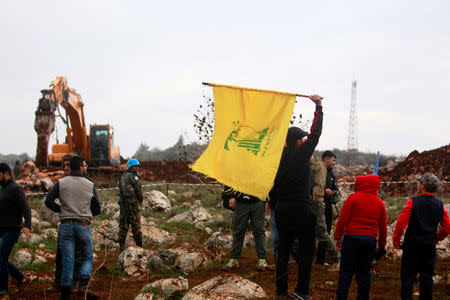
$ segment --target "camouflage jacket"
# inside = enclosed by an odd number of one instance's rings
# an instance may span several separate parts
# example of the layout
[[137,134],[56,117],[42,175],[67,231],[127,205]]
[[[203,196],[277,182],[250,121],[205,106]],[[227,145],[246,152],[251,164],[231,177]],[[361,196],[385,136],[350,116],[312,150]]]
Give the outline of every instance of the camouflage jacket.
[[143,201],[142,185],[141,185],[139,176],[137,172],[133,170],[127,170],[122,174],[121,179],[121,186],[123,197],[128,198],[134,198],[141,202]]

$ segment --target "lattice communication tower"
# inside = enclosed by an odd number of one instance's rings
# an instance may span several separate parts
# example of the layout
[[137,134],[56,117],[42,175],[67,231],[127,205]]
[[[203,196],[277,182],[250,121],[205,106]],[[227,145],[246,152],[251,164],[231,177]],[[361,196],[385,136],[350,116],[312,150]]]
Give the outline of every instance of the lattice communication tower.
[[357,127],[357,114],[356,103],[357,97],[356,92],[357,82],[356,80],[352,82],[351,108],[350,106],[349,124],[347,151],[358,151]]

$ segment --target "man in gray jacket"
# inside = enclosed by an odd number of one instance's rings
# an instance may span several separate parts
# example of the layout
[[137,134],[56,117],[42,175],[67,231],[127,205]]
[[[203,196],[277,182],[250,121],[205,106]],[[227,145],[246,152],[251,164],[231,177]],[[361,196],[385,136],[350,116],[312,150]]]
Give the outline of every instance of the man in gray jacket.
[[[61,179],[56,183],[47,195],[45,201],[46,206],[53,211],[59,213],[59,219],[61,223],[59,229],[59,245],[62,255],[61,300],[69,299],[73,279],[74,257],[75,244],[81,248],[82,256],[82,263],[80,271],[80,281],[79,290],[86,290],[88,285],[92,271],[93,263],[93,246],[90,226],[93,216],[98,215],[101,211],[101,207],[94,184],[88,179],[85,176],[87,169],[87,165],[83,157],[78,155],[71,158],[70,163],[71,172],[68,176]],[[55,204],[55,198],[59,198],[61,205]]]

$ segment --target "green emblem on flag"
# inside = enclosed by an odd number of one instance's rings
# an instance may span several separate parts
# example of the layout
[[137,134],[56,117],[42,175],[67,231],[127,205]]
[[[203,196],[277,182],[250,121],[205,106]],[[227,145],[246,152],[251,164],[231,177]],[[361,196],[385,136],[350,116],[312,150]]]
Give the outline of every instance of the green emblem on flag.
[[[264,157],[264,152],[268,149],[268,145],[270,138],[271,133],[273,132],[274,128],[271,129],[269,134],[269,127],[257,131],[253,127],[249,126],[241,126],[239,120],[232,123],[234,128],[228,136],[225,142],[224,147],[225,150],[230,151],[230,146],[234,144],[238,147],[243,148],[248,151],[252,152],[256,157],[263,149],[264,151],[262,156]],[[251,130],[251,134],[245,133],[247,138],[250,134],[253,138],[249,138],[241,139],[239,138],[240,134],[247,129]],[[263,144],[263,141],[266,137],[267,139],[266,143]]]

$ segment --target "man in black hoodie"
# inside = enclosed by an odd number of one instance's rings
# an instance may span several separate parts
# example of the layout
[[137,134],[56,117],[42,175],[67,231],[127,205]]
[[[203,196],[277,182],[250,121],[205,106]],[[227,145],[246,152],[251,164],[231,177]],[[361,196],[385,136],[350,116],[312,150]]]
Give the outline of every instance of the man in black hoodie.
[[312,183],[312,172],[310,164],[310,158],[318,144],[322,129],[323,116],[322,109],[322,98],[315,94],[309,98],[317,105],[309,135],[298,127],[289,128],[283,152],[274,185],[269,195],[274,204],[276,225],[279,232],[279,243],[276,267],[276,295],[286,296],[288,287],[288,264],[291,251],[294,240],[298,238],[300,242],[300,248],[298,252],[298,281],[296,289],[290,296],[299,299],[312,299],[309,295],[309,287],[311,271],[315,248],[315,236],[316,218],[312,211],[312,202],[310,194]]
[[[1,187],[0,192],[0,299],[8,299],[8,280],[9,274],[16,279],[19,285],[25,282],[27,279],[12,263],[8,261],[9,256],[15,244],[18,240],[21,232],[25,233],[27,238],[31,239],[31,211],[26,200],[24,190],[14,180],[11,175],[11,168],[5,163],[0,163],[0,183]],[[26,219],[23,227],[22,225],[22,218]]]

